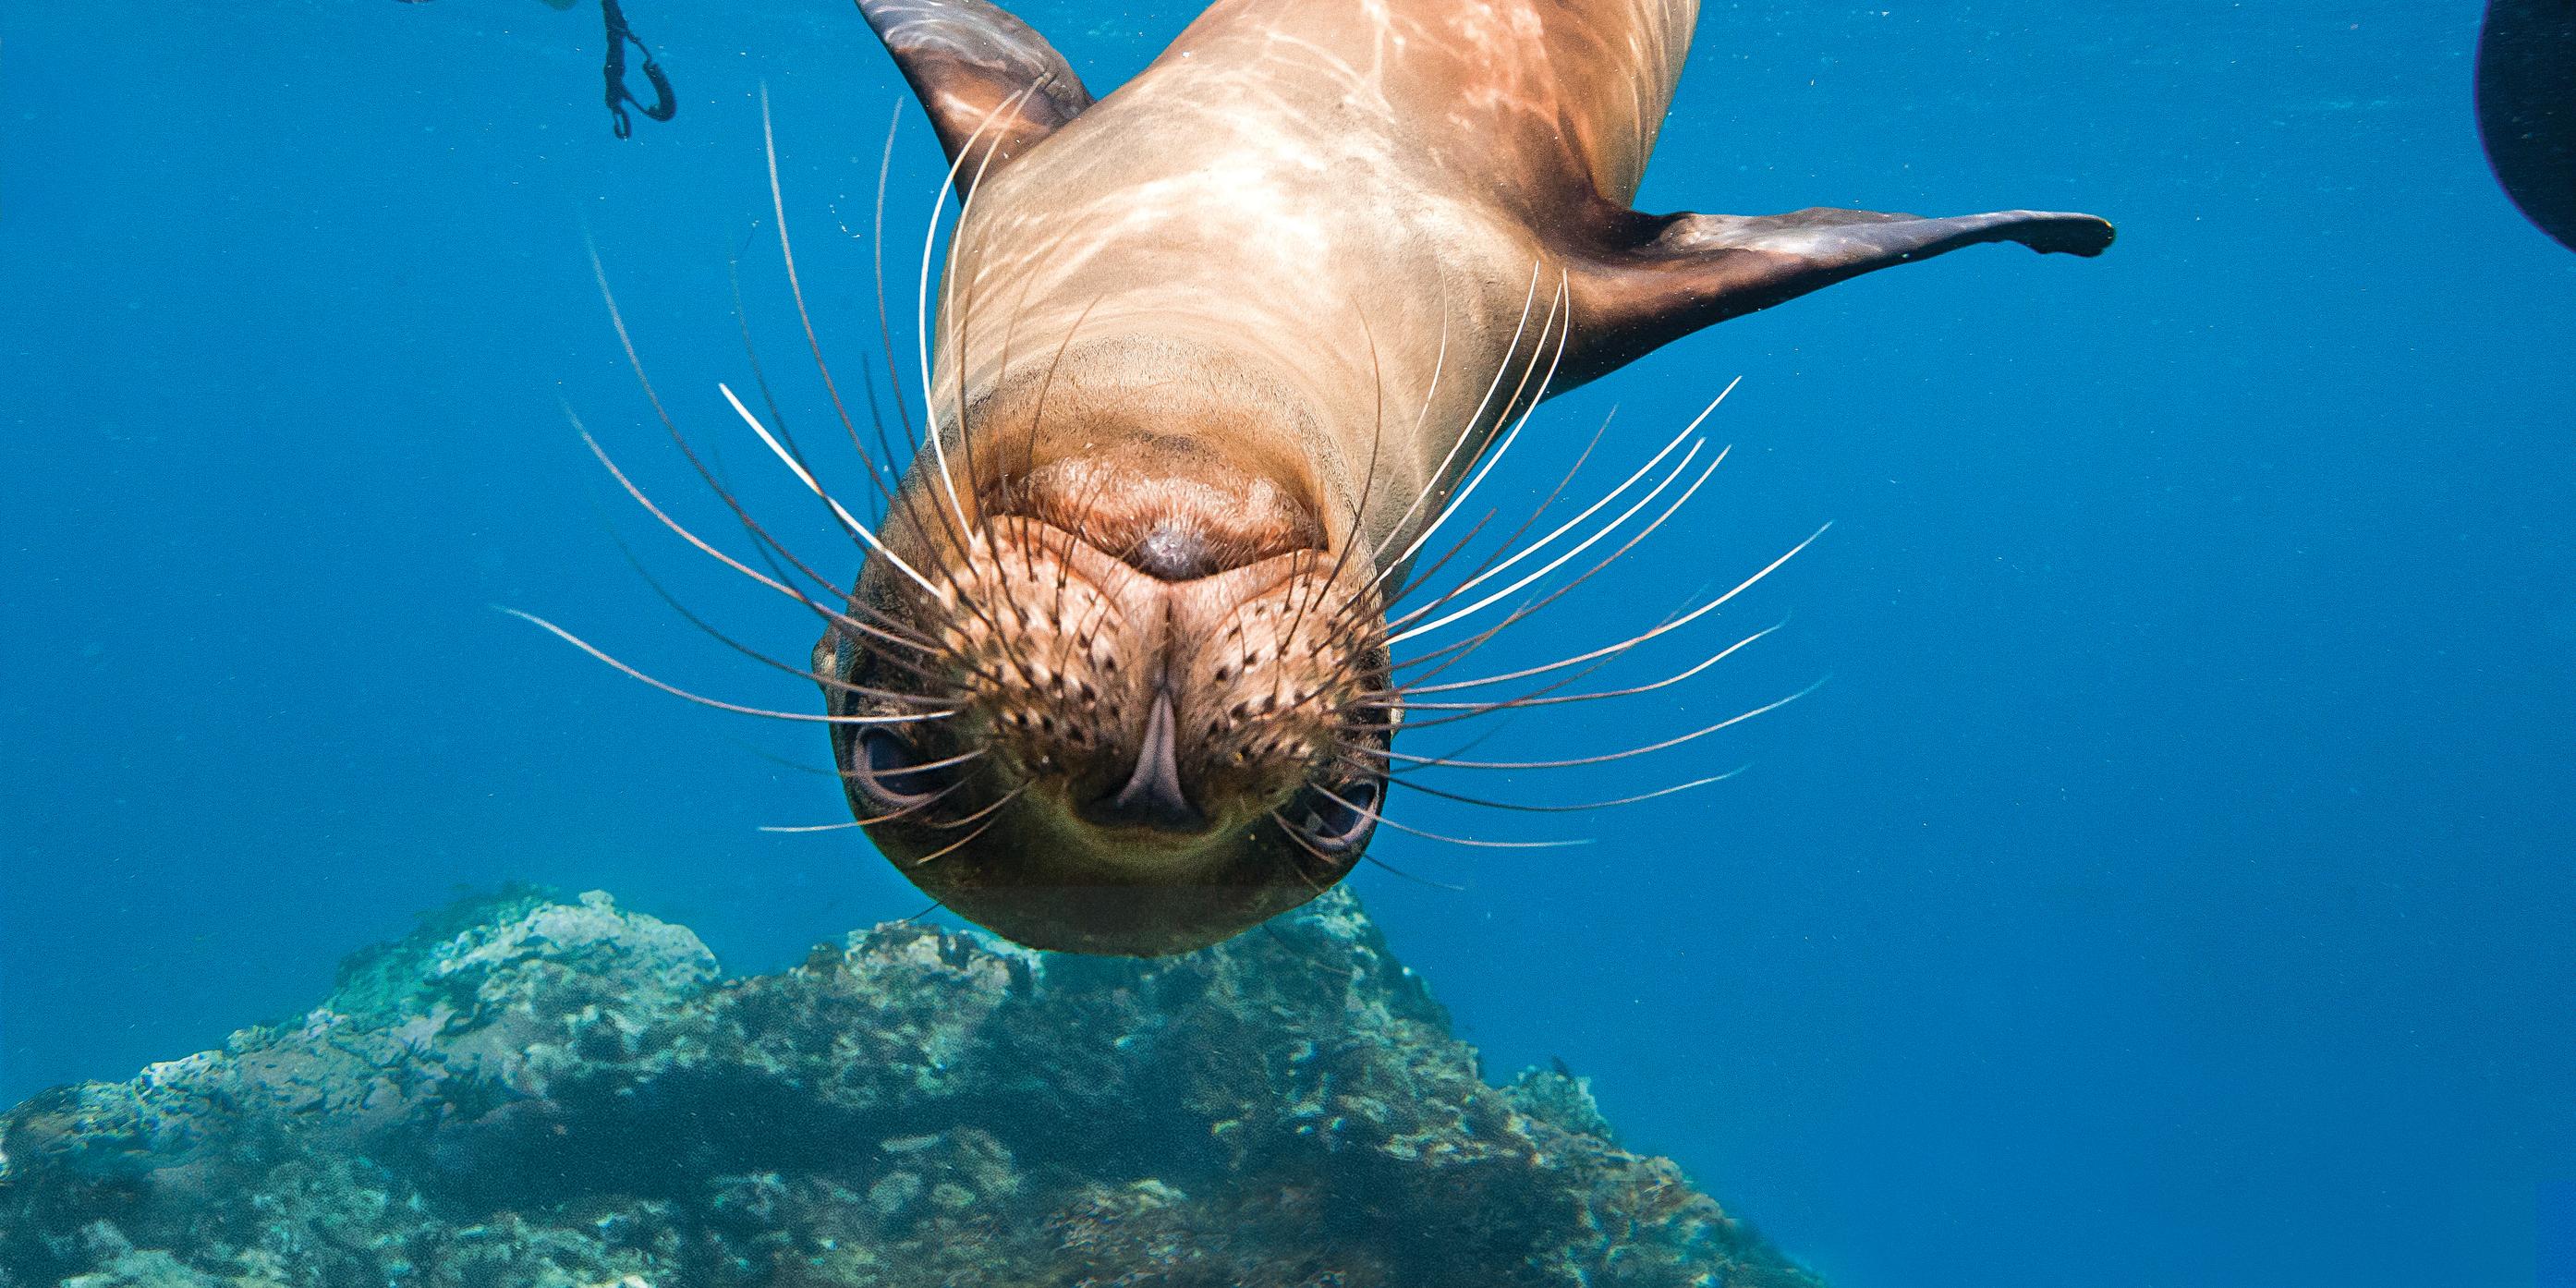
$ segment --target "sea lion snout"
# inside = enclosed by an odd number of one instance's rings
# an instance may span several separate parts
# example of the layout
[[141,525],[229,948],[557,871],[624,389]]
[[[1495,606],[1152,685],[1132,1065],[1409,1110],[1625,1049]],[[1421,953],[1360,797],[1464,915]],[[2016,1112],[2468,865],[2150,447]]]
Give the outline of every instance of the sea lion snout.
[[[1145,568],[1198,570],[1204,564],[1138,558],[1028,517],[999,517],[947,568],[941,596],[905,595],[900,616],[939,641],[945,661],[929,675],[950,714],[908,726],[869,726],[842,741],[852,804],[876,840],[917,884],[963,914],[1033,946],[1150,955],[1213,943],[1310,897],[1346,872],[1374,822],[1385,720],[1371,704],[1386,682],[1382,630],[1368,576],[1322,549],[1301,549],[1200,576],[1163,577]],[[891,686],[908,664],[880,658],[881,685],[854,670],[865,687]],[[863,711],[857,694],[835,699]]]

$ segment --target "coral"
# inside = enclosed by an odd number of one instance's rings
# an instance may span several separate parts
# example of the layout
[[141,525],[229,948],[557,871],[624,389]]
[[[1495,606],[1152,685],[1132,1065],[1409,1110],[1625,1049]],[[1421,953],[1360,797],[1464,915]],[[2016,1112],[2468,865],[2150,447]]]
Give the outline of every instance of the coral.
[[518,890],[438,914],[408,939],[353,957],[330,999],[294,1023],[237,1032],[224,1049],[148,1067],[132,1081],[57,1088],[0,1115],[0,1288],[60,1283],[89,1288],[515,1287],[936,1288],[989,1285],[1347,1288],[1534,1285],[1710,1285],[1813,1288],[1815,1281],[1693,1187],[1670,1162],[1621,1149],[1582,1081],[1559,1069],[1489,1087],[1437,1004],[1344,892],[1220,947],[1158,961],[1040,956],[973,933],[885,924],[776,975],[728,980],[694,934],[588,894],[573,903]]

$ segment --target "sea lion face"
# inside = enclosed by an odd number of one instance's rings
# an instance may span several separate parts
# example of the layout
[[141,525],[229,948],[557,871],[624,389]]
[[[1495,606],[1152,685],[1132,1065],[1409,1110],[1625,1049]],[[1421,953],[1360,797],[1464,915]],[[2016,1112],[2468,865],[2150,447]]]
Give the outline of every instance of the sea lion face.
[[909,489],[889,525],[891,553],[870,560],[851,619],[878,625],[875,635],[842,625],[827,633],[814,658],[836,716],[929,717],[835,728],[835,747],[854,814],[905,876],[959,914],[1032,947],[1141,956],[1178,952],[1217,942],[1316,896],[1348,873],[1370,837],[1385,784],[1387,654],[1370,561],[1336,550],[1311,505],[1234,462],[1195,459],[1187,436],[1134,435],[1108,447],[1084,433],[1082,455],[1031,466],[952,509],[937,486]]

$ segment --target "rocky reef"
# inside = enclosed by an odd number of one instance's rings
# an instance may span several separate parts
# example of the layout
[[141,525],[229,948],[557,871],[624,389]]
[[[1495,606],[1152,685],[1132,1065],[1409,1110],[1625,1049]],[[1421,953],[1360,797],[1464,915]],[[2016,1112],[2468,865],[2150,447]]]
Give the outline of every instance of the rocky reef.
[[1157,962],[1038,955],[975,934],[890,923],[775,975],[728,980],[695,934],[589,894],[570,902],[522,891],[450,908],[407,939],[353,957],[330,999],[295,1022],[237,1032],[225,1048],[147,1067],[132,1081],[56,1088],[0,1116],[0,1288],[254,1288],[352,1285],[451,1288],[1139,1286],[1365,1288],[1533,1285],[1709,1285],[1810,1288],[1817,1282],[1696,1190],[1671,1162],[1621,1149],[1579,1078],[1534,1070],[1497,1089],[1349,895],[1338,892],[1220,948]]

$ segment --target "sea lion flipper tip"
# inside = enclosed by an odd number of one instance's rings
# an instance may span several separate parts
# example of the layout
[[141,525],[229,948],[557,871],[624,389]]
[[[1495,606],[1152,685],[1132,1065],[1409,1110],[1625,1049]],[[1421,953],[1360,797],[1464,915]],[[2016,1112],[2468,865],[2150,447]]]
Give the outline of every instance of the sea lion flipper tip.
[[1849,278],[1984,242],[2015,241],[2038,252],[2097,257],[2116,239],[2114,226],[2099,217],[2077,213],[2018,210],[1939,218],[1833,208],[1812,208],[1771,216],[1684,214],[1655,219],[1639,216],[1648,236],[1579,256],[1578,316],[1589,316],[1597,352],[1587,355],[1585,374],[1596,375],[1707,325],[1765,308]]
[[1018,156],[1091,105],[1094,100],[1068,62],[1036,29],[988,0],[857,0],[857,5],[914,90],[952,163],[972,140],[978,160],[957,166],[956,182],[962,197],[976,176]]

